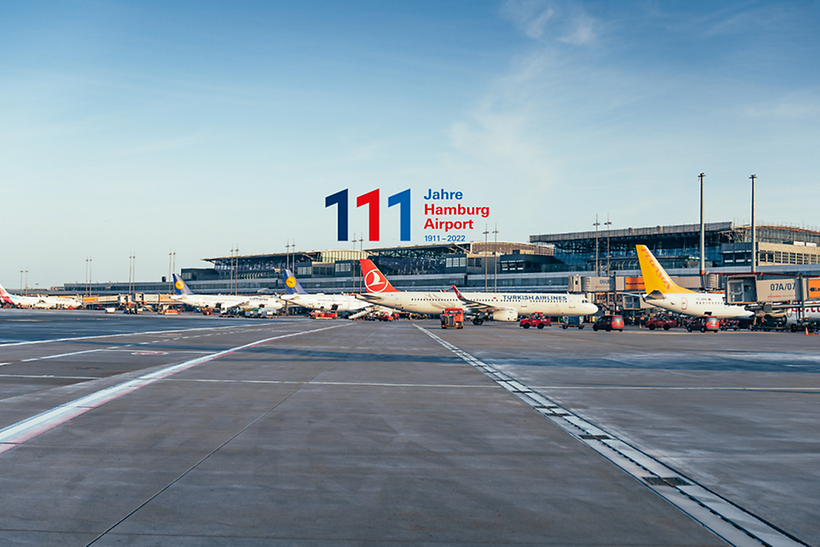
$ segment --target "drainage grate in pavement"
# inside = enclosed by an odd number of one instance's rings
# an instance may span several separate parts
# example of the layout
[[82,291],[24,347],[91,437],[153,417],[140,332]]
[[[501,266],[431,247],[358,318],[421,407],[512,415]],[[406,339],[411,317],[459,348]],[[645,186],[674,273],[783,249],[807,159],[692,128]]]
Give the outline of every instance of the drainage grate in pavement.
[[602,435],[582,434],[584,435],[580,435],[580,438],[584,440],[599,440],[597,441],[605,440],[609,440],[612,438],[607,435]]
[[643,480],[649,484],[659,486],[687,486],[690,484],[685,481],[677,477],[643,477]]

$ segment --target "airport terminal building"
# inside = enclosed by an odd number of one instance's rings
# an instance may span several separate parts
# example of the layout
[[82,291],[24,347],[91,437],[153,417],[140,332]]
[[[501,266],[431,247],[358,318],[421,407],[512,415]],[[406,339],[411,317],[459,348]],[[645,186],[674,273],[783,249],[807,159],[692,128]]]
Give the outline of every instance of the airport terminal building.
[[[213,268],[182,268],[181,275],[196,293],[228,293],[285,292],[283,270],[290,267],[308,292],[357,292],[362,290],[358,259],[370,257],[398,289],[410,290],[448,290],[451,285],[479,290],[518,291],[568,291],[571,277],[640,276],[635,244],[647,245],[672,275],[698,276],[700,224],[688,224],[608,230],[532,235],[528,243],[502,242],[477,242],[454,244],[438,244],[356,250],[325,250],[206,258]],[[756,226],[756,237],[759,271],[820,274],[820,232],[786,225]],[[723,222],[705,224],[705,255],[707,271],[711,273],[738,273],[750,271],[752,255],[751,226]],[[133,291],[167,292],[170,284],[164,281],[145,283],[68,284],[63,289],[68,293],[125,294]],[[721,276],[715,276],[715,288],[721,288]]]

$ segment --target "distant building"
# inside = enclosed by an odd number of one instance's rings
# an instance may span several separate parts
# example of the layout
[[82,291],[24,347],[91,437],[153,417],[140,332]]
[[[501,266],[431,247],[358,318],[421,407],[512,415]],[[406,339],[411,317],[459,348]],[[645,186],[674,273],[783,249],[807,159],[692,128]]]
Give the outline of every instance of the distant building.
[[[289,266],[309,292],[356,292],[362,290],[359,258],[370,257],[398,288],[413,290],[449,290],[451,285],[478,289],[567,291],[572,275],[595,276],[596,269],[603,275],[640,276],[635,244],[646,244],[668,270],[678,270],[677,275],[696,275],[699,267],[699,223],[623,229],[532,235],[529,243],[505,242],[469,242],[351,250],[339,249],[206,258],[214,268],[183,268],[180,275],[196,293],[232,293],[281,292],[285,290],[282,271]],[[797,227],[765,225],[757,227],[758,265],[763,268],[772,267],[785,271],[799,269],[808,273],[820,273],[820,232]],[[722,222],[705,224],[705,257],[707,270],[740,271],[751,267],[751,227]],[[119,282],[103,284],[66,284],[62,293],[127,294],[129,283]],[[133,291],[160,292],[169,290],[170,284],[164,281],[137,283]]]
[[[553,249],[555,258],[573,269],[594,272],[596,268],[596,246],[598,250],[598,269],[605,274],[609,263],[609,271],[639,270],[635,244],[647,245],[666,268],[699,268],[700,224],[694,224],[651,227],[536,235],[530,236],[530,243],[547,246]],[[820,264],[820,232],[796,227],[767,225],[755,227],[758,250],[758,265],[781,265]],[[736,226],[730,222],[705,224],[705,259],[708,267],[750,267],[752,257],[750,225]]]

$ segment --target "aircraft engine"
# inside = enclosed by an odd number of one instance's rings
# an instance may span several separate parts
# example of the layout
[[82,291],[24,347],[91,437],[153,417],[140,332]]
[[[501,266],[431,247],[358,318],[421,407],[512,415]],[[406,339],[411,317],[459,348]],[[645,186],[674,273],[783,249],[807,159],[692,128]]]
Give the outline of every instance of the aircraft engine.
[[504,309],[493,312],[492,316],[494,320],[499,321],[514,322],[518,320],[518,314],[516,310],[512,309]]

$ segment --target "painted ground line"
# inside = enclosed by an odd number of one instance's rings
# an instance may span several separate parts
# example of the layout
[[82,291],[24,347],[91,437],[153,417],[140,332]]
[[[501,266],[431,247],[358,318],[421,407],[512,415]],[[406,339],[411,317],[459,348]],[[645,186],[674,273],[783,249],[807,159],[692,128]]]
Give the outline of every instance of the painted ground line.
[[21,360],[20,362],[31,362],[71,356],[110,350],[112,348],[99,348],[97,349],[87,350],[67,353],[52,355],[38,357]]
[[807,544],[726,499],[721,497],[670,467],[638,450],[624,441],[575,414],[506,374],[485,363],[420,326],[414,325],[420,330],[469,364],[476,368],[574,437],[594,450],[729,544],[740,547],[765,545],[775,547],[807,546]]
[[0,348],[4,347],[26,345],[83,340],[88,340],[104,338],[110,338],[127,336],[148,335],[155,335],[169,333],[194,331],[203,330],[230,329],[242,328],[242,325],[230,325],[232,326],[214,327],[201,327],[189,329],[179,329],[167,331],[150,331],[112,334],[62,338],[55,339],[14,342],[0,344]]
[[0,454],[89,411],[155,382],[207,362],[276,340],[337,328],[345,325],[335,325],[328,327],[271,337],[173,365],[164,367],[156,371],[85,396],[24,420],[0,430]]

